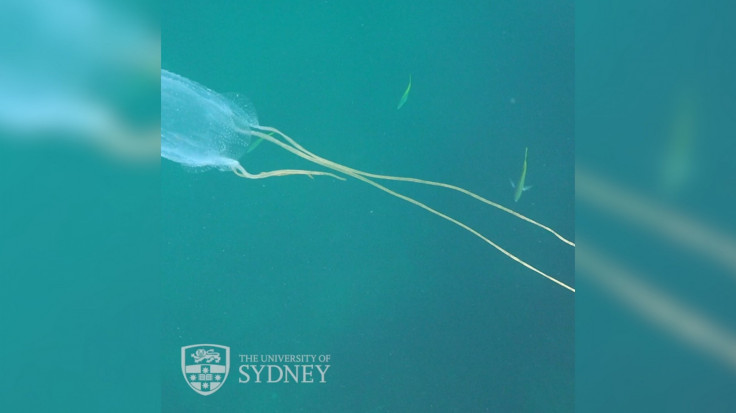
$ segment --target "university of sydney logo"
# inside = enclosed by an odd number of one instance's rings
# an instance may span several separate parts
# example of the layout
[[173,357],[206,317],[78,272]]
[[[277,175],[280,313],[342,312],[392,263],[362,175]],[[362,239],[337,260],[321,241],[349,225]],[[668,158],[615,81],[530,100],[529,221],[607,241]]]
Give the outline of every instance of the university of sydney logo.
[[213,344],[198,344],[194,345],[185,346],[181,348],[181,362],[182,372],[187,382],[192,389],[198,393],[206,396],[212,394],[221,388],[227,378],[230,367],[230,347]]

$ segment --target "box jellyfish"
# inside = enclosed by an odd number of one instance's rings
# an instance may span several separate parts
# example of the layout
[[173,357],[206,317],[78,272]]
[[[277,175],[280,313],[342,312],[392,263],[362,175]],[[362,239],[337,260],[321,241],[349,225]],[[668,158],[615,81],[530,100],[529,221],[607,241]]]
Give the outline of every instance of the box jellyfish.
[[[521,265],[564,288],[574,293],[573,287],[545,273],[513,254],[468,225],[419,201],[384,186],[380,181],[401,181],[444,188],[460,192],[481,202],[501,210],[551,233],[561,241],[572,247],[576,245],[552,229],[517,212],[460,187],[444,183],[412,178],[374,174],[349,167],[321,157],[310,151],[276,128],[259,125],[255,112],[250,104],[243,102],[236,102],[197,83],[178,75],[162,69],[161,80],[161,156],[177,163],[194,168],[214,168],[231,171],[239,177],[253,179],[290,175],[327,176],[338,179],[354,178],[438,216],[464,229]],[[253,137],[268,142],[330,171],[317,171],[285,169],[255,173],[247,171],[239,160],[247,151]]]

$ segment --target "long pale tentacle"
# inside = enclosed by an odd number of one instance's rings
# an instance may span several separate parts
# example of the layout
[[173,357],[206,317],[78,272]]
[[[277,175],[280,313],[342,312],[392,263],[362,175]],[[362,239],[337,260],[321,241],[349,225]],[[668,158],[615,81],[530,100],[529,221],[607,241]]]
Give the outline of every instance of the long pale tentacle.
[[477,231],[462,222],[432,208],[423,203],[405,195],[396,192],[383,186],[364,176],[347,171],[337,170],[369,184],[383,191],[401,199],[411,203],[455,224],[468,231],[484,241],[508,257],[529,269],[569,290],[575,292],[574,288],[534,267],[484,236]]
[[503,248],[464,223],[430,207],[423,203],[405,195],[396,192],[379,184],[368,177],[353,169],[327,160],[316,155],[308,151],[299,145],[282,133],[272,128],[259,127],[259,129],[264,130],[274,131],[285,138],[290,143],[295,146],[290,146],[263,132],[252,130],[250,133],[272,143],[277,145],[298,156],[330,169],[340,172],[369,184],[389,194],[413,204],[455,224],[466,230],[484,241],[505,255],[518,263],[569,290],[575,292],[574,288],[543,272]]
[[311,178],[315,175],[328,176],[341,180],[345,180],[344,178],[328,172],[288,169],[278,170],[253,174],[247,172],[241,165],[237,165],[231,168],[234,173],[242,178],[255,179],[260,179],[277,176],[300,175],[305,175]]
[[[492,201],[463,188],[453,185],[444,183],[413,178],[392,176],[375,174],[354,169],[325,159],[318,156],[307,150],[287,135],[275,128],[263,126],[258,126],[258,129],[278,134],[286,140],[297,149],[303,153],[311,156],[313,160],[318,159],[334,166],[339,166],[345,170],[349,170],[356,174],[370,178],[388,180],[410,182],[441,187],[457,191],[472,197],[482,202],[501,210],[541,228],[549,232],[565,243],[574,247],[575,243],[567,239],[551,228],[502,205]],[[327,167],[331,166],[322,164]]]

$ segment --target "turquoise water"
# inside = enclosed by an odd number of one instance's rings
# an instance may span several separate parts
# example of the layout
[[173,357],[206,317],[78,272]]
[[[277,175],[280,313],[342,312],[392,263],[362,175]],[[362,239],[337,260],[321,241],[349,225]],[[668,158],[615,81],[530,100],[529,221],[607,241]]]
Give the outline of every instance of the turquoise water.
[[[162,335],[163,411],[328,412],[572,411],[573,398],[573,294],[518,265],[472,235],[438,217],[355,180],[339,181],[326,177],[282,177],[252,182],[222,171],[194,173],[172,162],[161,160],[163,330]],[[163,2],[162,66],[220,92],[241,92],[253,102],[261,124],[279,128],[312,151],[328,159],[366,171],[447,182],[467,188],[552,227],[570,238],[573,233],[573,3],[541,5],[528,3],[374,2],[363,4],[272,2],[265,3]],[[180,347],[201,342],[229,345],[233,354],[331,354],[327,384],[239,384],[236,367],[219,392],[205,398],[190,390],[181,374]],[[403,183],[388,183],[391,187],[460,219],[530,263],[572,285],[574,250],[537,228],[455,192]],[[250,172],[314,166],[266,142],[239,160]],[[516,204],[508,179],[518,180],[525,147],[529,147],[528,190]],[[395,108],[412,75],[412,91],[400,111]]]

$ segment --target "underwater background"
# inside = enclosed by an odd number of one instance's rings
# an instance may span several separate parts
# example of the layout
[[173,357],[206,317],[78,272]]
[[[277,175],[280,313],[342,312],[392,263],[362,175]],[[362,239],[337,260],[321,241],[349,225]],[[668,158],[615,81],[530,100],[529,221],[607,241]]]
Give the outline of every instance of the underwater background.
[[[379,412],[572,411],[574,386],[574,294],[519,265],[468,232],[436,216],[356,180],[298,176],[248,180],[220,170],[194,171],[161,159],[162,411],[324,412]],[[161,3],[162,67],[220,92],[246,95],[257,110],[259,124],[276,127],[316,154],[342,164],[373,173],[418,178],[455,184],[509,207],[572,238],[574,229],[574,15],[572,2],[350,2],[166,2]],[[385,184],[467,224],[537,268],[574,287],[574,250],[547,232],[460,193],[411,183],[389,182]],[[238,354],[330,354],[327,384],[238,383]],[[206,398],[193,392],[181,375],[180,347],[201,342],[231,346],[231,374],[221,389]],[[288,168],[322,169],[265,142],[239,160],[250,173]],[[519,179],[526,147],[529,151],[526,185],[533,186],[514,204],[512,182]],[[405,106],[395,108],[411,77],[413,83]]]
[[[164,4],[99,0],[12,0],[0,2],[0,26],[6,46],[0,52],[0,346],[3,355],[0,395],[4,411],[161,411],[223,411],[397,411],[570,410],[570,302],[558,287],[523,269],[459,228],[360,183],[301,177],[252,183],[220,171],[195,173],[160,159],[160,23],[164,23],[164,66],[219,90],[248,94],[259,110],[261,122],[279,127],[322,155],[371,171],[447,180],[514,207],[570,236],[567,163],[555,158],[572,150],[559,140],[567,126],[570,82],[554,80],[569,74],[571,6],[478,4],[410,6],[393,3],[345,9],[334,4],[249,6]],[[640,2],[577,3],[575,37],[576,277],[566,271],[568,248],[508,216],[455,193],[407,185],[390,185],[464,220],[526,260],[575,286],[575,406],[578,411],[732,411],[735,357],[733,284],[736,253],[733,179],[734,81],[733,2]],[[234,353],[327,353],[333,356],[327,384],[238,385],[236,372],[214,396],[202,397],[187,389],[179,368],[180,346],[211,341],[231,346]],[[309,166],[265,144],[241,160],[252,171]],[[531,148],[527,184],[535,186],[514,204],[507,179],[518,180],[523,147]],[[415,80],[405,107],[395,109],[410,75]]]

